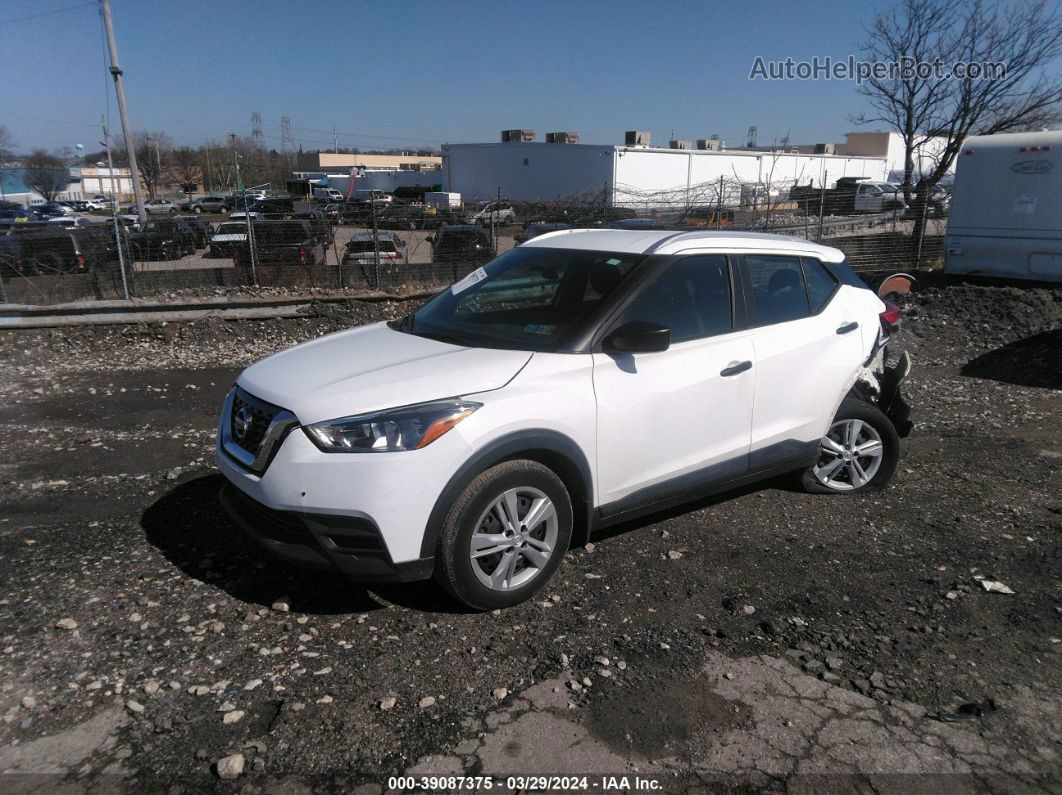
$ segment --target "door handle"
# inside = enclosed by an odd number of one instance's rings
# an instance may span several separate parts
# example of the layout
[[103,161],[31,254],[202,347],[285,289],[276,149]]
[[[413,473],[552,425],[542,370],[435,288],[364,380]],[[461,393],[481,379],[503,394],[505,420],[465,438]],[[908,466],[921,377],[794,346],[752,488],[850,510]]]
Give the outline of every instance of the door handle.
[[836,334],[846,334],[856,330],[859,326],[859,322],[850,322],[842,325],[836,330]]
[[721,376],[726,377],[736,375],[746,371],[752,368],[752,361],[744,361],[742,362],[734,362],[730,364],[720,372]]

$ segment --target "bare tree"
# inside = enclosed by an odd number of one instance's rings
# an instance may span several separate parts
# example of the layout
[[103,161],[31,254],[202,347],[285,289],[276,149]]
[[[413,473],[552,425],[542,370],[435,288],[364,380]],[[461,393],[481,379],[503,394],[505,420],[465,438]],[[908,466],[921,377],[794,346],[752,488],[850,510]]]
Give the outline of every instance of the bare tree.
[[179,183],[183,191],[185,185],[197,185],[202,183],[204,170],[201,161],[200,151],[189,147],[185,146],[173,149],[171,155],[171,171],[175,182]]
[[[142,182],[152,198],[155,198],[168,173],[172,148],[172,141],[166,133],[141,131],[133,133],[133,140],[138,168]],[[113,148],[115,164],[121,166],[129,166],[124,139],[119,138]]]
[[11,149],[15,144],[6,125],[0,125],[0,163],[10,159],[12,154]]
[[46,202],[53,202],[57,195],[66,189],[69,182],[69,174],[63,162],[60,158],[41,149],[36,149],[24,160],[23,171],[23,179],[27,187],[36,192],[44,198]]
[[[958,77],[936,74],[918,77],[917,69],[911,76],[863,82],[861,90],[875,112],[855,119],[859,123],[882,122],[901,134],[905,147],[904,190],[908,202],[915,192],[914,207],[923,206],[934,186],[948,173],[967,136],[1039,129],[1062,118],[1062,77],[1047,71],[1062,53],[1062,12],[1043,3],[1020,1],[1008,6],[990,6],[980,0],[904,0],[898,10],[880,15],[868,31],[869,39],[865,45],[868,60],[898,63],[911,59],[924,64],[938,63],[947,70],[953,64],[997,65],[977,76]],[[915,177],[915,158],[930,154],[931,168]],[[927,145],[931,138],[941,138],[940,145],[930,152]]]

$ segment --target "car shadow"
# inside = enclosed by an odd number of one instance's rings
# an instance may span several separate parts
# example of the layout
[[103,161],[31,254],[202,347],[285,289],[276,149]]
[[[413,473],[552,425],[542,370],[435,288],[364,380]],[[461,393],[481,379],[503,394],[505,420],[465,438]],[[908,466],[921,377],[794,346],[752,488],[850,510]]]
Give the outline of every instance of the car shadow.
[[1062,389],[1062,329],[1054,329],[1007,344],[976,357],[963,366],[960,372],[964,376],[997,381],[1015,385],[1053,389]]
[[379,610],[393,604],[420,611],[436,613],[463,613],[469,611],[431,581],[402,584],[359,584],[339,574],[299,568],[271,555],[240,530],[220,504],[218,494],[225,480],[219,473],[186,481],[164,494],[143,512],[141,523],[146,539],[186,575],[219,587],[234,598],[249,604],[269,607],[282,595],[289,599],[292,612],[322,615],[338,615]]

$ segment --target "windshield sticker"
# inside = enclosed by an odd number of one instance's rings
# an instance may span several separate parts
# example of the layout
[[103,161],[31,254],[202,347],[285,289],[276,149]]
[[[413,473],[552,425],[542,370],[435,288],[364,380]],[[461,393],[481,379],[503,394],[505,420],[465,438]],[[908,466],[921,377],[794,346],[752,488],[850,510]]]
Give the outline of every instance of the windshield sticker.
[[480,267],[451,286],[452,294],[456,295],[483,280],[487,277],[485,270]]
[[523,328],[523,332],[532,334],[547,335],[552,334],[556,327],[555,325],[528,324]]
[[606,264],[613,266],[617,266],[621,264],[621,260],[613,258],[606,260]]

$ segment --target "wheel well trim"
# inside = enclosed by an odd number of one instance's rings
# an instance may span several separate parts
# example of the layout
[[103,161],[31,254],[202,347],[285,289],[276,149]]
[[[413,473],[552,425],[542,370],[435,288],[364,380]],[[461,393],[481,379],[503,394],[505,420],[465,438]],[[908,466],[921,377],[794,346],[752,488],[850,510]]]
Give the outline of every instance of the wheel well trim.
[[449,510],[460,494],[475,477],[488,468],[504,461],[524,458],[535,461],[549,468],[563,481],[572,502],[573,516],[573,530],[571,546],[580,546],[588,540],[592,524],[593,498],[593,481],[590,467],[585,454],[576,442],[562,433],[547,429],[529,429],[509,433],[494,440],[475,451],[457,470],[442,490],[433,507],[424,530],[420,553],[421,558],[434,557],[442,524]]

